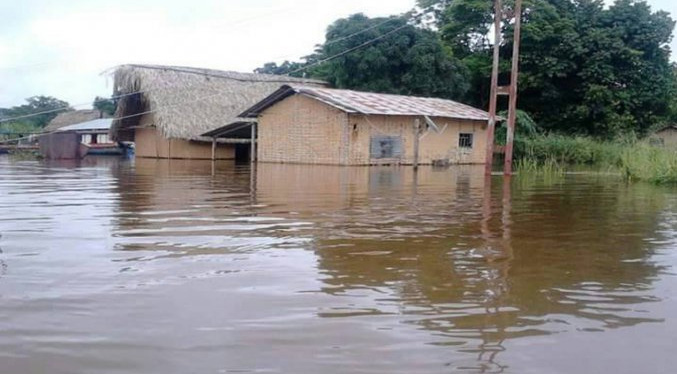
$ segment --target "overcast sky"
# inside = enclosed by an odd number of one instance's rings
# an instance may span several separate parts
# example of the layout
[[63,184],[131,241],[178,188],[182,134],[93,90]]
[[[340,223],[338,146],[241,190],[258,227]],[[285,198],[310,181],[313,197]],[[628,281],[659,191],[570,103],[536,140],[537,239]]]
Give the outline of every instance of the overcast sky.
[[[119,64],[142,63],[191,66],[248,72],[268,61],[294,60],[312,51],[314,45],[323,41],[325,28],[335,19],[359,12],[372,16],[383,16],[405,12],[414,6],[415,0],[120,0],[113,1],[87,0],[29,0],[13,1],[0,1],[0,108],[21,104],[24,98],[35,95],[49,95],[65,100],[81,109],[89,107],[95,96],[111,96],[112,84],[102,72]],[[677,19],[677,0],[648,0],[654,10],[662,9],[670,12]],[[673,41],[672,48],[677,51],[677,41]]]

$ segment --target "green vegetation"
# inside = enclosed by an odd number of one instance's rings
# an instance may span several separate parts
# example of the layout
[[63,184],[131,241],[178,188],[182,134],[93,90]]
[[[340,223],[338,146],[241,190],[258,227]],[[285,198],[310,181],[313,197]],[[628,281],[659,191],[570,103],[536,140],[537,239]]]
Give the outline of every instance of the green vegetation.
[[563,165],[584,165],[617,166],[623,151],[626,147],[632,144],[630,140],[600,141],[589,137],[579,136],[547,135],[538,135],[529,137],[517,137],[515,143],[515,159],[529,159],[541,163],[551,160]]
[[[462,98],[470,87],[467,79],[468,70],[442,43],[437,34],[433,31],[417,27],[403,17],[377,18],[370,18],[358,13],[346,18],[338,20],[328,27],[326,38],[329,42],[318,46],[314,54],[305,57],[306,63],[294,63],[286,61],[281,65],[269,63],[254,71],[261,73],[286,74],[297,76],[307,75],[327,81],[335,87],[377,92],[450,98]],[[321,64],[313,65],[329,57],[340,56]],[[340,54],[353,48],[353,52],[342,55]],[[296,71],[308,65],[311,65],[303,71]],[[369,42],[380,37],[376,42]]]
[[[519,89],[519,106],[548,132],[610,140],[630,134],[644,136],[657,126],[677,122],[677,67],[669,61],[669,44],[675,23],[666,12],[652,10],[645,1],[619,0],[605,9],[603,0],[524,0]],[[276,74],[288,74],[323,79],[340,88],[443,97],[457,100],[482,108],[487,108],[493,43],[489,36],[493,18],[493,0],[417,0],[424,13],[387,18],[370,18],[359,14],[335,21],[327,30],[325,43],[318,45],[315,51],[298,62],[268,63],[255,71]],[[503,61],[499,80],[503,85],[508,79],[508,64],[512,47],[512,23],[503,22],[505,39],[499,48]],[[512,5],[511,0],[504,0],[508,14]],[[338,55],[325,63],[317,63]]]
[[8,118],[13,118],[27,116],[31,117],[19,118],[12,121],[6,121],[0,122],[0,124],[12,123],[19,124],[23,124],[31,127],[35,129],[40,129],[44,127],[55,117],[60,113],[71,110],[67,102],[48,96],[35,96],[26,99],[26,104],[9,108],[0,108],[0,120]]
[[0,141],[4,141],[19,138],[28,134],[40,132],[49,122],[60,113],[66,111],[71,110],[67,102],[48,96],[35,96],[26,99],[26,104],[9,108],[0,108]]
[[641,180],[650,182],[656,184],[677,184],[677,151],[654,147],[644,144],[639,144],[625,150],[621,156],[621,169],[625,177],[629,180]]
[[20,149],[18,150],[10,150],[10,156],[13,161],[29,161],[38,160],[43,158],[39,151],[31,150]]
[[92,104],[93,108],[98,110],[101,112],[113,116],[117,108],[117,100],[96,96]]
[[[603,0],[524,0],[519,85],[519,106],[515,144],[516,167],[521,173],[559,175],[576,164],[611,169],[631,180],[643,180],[655,183],[674,183],[677,177],[675,152],[649,146],[641,139],[660,126],[677,122],[677,65],[670,63],[670,43],[675,23],[666,12],[652,10],[644,0],[617,0],[606,8]],[[256,72],[312,77],[326,80],[336,87],[373,91],[451,98],[482,108],[488,107],[492,52],[493,0],[417,0],[423,12],[396,17],[372,19],[360,14],[337,20],[327,28],[326,41],[301,62],[267,63]],[[503,21],[502,30],[507,39],[499,46],[503,61],[499,81],[504,85],[508,80],[508,64],[512,49],[512,23]],[[497,143],[505,139],[505,129],[497,128]],[[509,15],[514,3],[510,0],[503,1]]]
[[558,174],[563,174],[567,168],[583,165],[614,171],[630,181],[645,181],[656,184],[670,184],[677,183],[677,150],[652,146],[643,141],[628,139],[620,139],[613,141],[601,141],[588,137],[571,137],[559,135],[537,135],[537,136],[517,138],[515,144],[515,168],[520,173],[531,174],[538,173],[547,175]]
[[565,170],[565,165],[554,158],[548,158],[540,160],[525,157],[515,160],[515,169],[522,174],[533,174],[556,175],[564,174]]
[[[643,135],[656,123],[675,121],[674,105],[677,95],[674,68],[669,59],[670,53],[669,44],[675,23],[665,11],[653,12],[645,1],[617,0],[605,10],[603,0],[524,0],[519,85],[519,107],[529,113],[547,131],[568,134],[587,135],[608,139],[628,133]],[[487,108],[492,46],[488,36],[493,19],[493,0],[418,0],[421,6],[437,5],[440,9],[436,22],[442,40],[471,70],[472,80],[466,101],[477,106]],[[512,46],[512,25],[504,21],[503,30],[507,39],[501,46],[501,54],[505,62],[509,62]],[[507,66],[503,66],[501,80],[507,80]],[[509,0],[505,0],[506,7],[510,8],[513,3]]]

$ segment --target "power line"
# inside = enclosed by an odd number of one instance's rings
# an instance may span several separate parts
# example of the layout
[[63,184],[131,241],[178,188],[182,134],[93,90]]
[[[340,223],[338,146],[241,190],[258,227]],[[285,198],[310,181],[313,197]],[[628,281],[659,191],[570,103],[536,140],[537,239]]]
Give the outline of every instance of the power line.
[[325,42],[324,45],[325,46],[329,45],[345,40],[361,34],[379,27],[383,25],[392,21],[400,19],[401,16],[397,16],[393,17],[390,17],[386,20],[377,24],[353,33],[346,36],[341,37]]
[[287,73],[286,75],[288,76],[307,69],[321,64],[342,56],[369,45],[390,35],[410,25],[405,24],[390,31],[376,38],[372,39],[357,46],[349,49],[340,53],[333,55],[329,57],[315,62],[304,66],[300,68]]
[[[409,24],[405,24],[384,34],[342,52],[329,57],[304,66],[300,68],[287,73],[286,76],[296,73],[321,64],[342,56],[369,45],[390,35],[404,28],[409,26]],[[57,108],[19,116],[4,118],[0,118],[0,123],[12,121],[20,119],[28,118],[40,115],[64,111],[72,108],[91,104],[87,102]],[[145,93],[165,88],[171,88],[180,85],[176,84],[151,89],[141,90],[113,96],[109,98],[103,98],[95,100],[91,103],[103,102],[117,99],[137,94]],[[324,45],[332,44],[336,42],[350,38],[375,28],[392,21],[400,18],[398,17],[392,17],[387,20],[379,23],[368,28],[343,37],[326,42]],[[407,18],[412,19],[422,16],[423,12]],[[194,74],[201,74],[198,72],[185,71]],[[404,13],[401,17],[409,13]],[[189,85],[188,87],[194,87],[193,85]]]
[[60,107],[42,111],[13,117],[0,118],[0,123],[5,122],[13,121],[19,119],[28,118],[39,115],[53,113],[61,111],[65,111],[74,107],[89,105],[93,103],[103,102],[120,98],[133,95],[139,93],[147,92],[148,90],[144,91],[137,91],[129,93],[118,95],[112,96],[109,98],[104,98],[96,100],[92,102],[82,103],[65,106]]
[[379,27],[387,23],[400,19],[412,19],[420,17],[430,9],[434,8],[435,4],[427,7],[420,9],[419,14],[411,14],[418,9],[413,8],[406,12],[400,14],[396,16],[390,16],[384,21],[348,35],[343,37],[341,37],[325,42],[324,45],[330,45],[343,40],[351,38],[355,36],[374,29]]
[[[435,8],[435,5],[432,5],[421,9],[413,8],[408,11],[395,16],[390,16],[384,21],[348,35],[324,42],[322,45],[325,46],[333,44],[353,37],[382,26],[387,23],[397,20],[402,19],[411,19],[418,18],[422,16],[430,9]],[[272,60],[277,60],[286,59],[285,57],[277,57]],[[413,14],[414,11],[418,11],[418,14]]]
[[[184,102],[180,102],[172,104],[160,106],[152,110],[150,110],[125,116],[110,118],[112,120],[122,120],[135,117],[144,115],[154,113],[160,110],[177,106],[184,105],[188,103],[193,103],[197,102],[219,95],[223,93],[220,89],[218,92],[208,95],[200,97],[196,99]],[[60,129],[55,129],[55,130],[44,132],[38,133],[34,133],[30,136],[10,139],[0,141],[0,144],[7,143],[28,139],[32,136],[42,136],[51,134],[60,131]]]
[[[377,37],[352,48],[326,58],[304,66],[298,69],[291,71],[286,74],[288,76],[307,69],[324,63],[347,54],[371,44],[411,25],[405,22],[405,24]],[[400,19],[397,17],[393,17],[386,21],[382,22],[367,29],[346,36],[345,38],[351,37],[359,34],[362,32],[375,28],[393,20]],[[425,12],[425,10],[432,7],[426,7],[418,14],[404,18],[410,20],[421,17]],[[399,16],[402,17],[408,14],[409,12]],[[326,45],[331,43],[325,43]]]

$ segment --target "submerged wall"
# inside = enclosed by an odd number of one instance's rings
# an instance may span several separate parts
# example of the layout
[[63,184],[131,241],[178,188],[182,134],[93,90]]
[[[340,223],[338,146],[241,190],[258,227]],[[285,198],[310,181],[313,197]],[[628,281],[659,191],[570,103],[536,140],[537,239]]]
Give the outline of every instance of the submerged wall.
[[[438,127],[438,131],[428,127],[422,117],[409,116],[363,115],[350,115],[350,138],[349,164],[360,165],[397,162],[404,164],[413,164],[414,158],[415,120],[419,119],[420,132],[419,143],[419,164],[430,164],[434,161],[440,160],[454,164],[481,164],[485,163],[486,141],[486,121],[473,121],[442,118],[432,118]],[[398,139],[401,143],[401,155],[394,159],[381,159],[372,157],[371,140],[379,137],[389,137]],[[459,142],[460,134],[472,134],[472,147],[460,147]]]
[[[212,144],[208,142],[204,142],[190,141],[182,139],[167,139],[155,127],[145,127],[135,129],[135,153],[137,157],[152,158],[196,159],[211,159],[212,155]],[[217,144],[216,153],[215,152],[216,159],[235,159],[235,146],[231,144]]]
[[82,156],[80,146],[80,136],[74,132],[57,132],[40,136],[38,141],[41,154],[47,159],[52,159],[56,160],[61,159],[80,159]]

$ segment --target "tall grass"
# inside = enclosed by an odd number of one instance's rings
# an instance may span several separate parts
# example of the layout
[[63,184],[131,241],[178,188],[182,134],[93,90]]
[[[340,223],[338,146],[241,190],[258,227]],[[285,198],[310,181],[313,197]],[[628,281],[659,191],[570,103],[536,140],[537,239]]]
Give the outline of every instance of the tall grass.
[[624,151],[621,157],[621,169],[626,179],[631,180],[641,180],[650,182],[656,184],[677,184],[677,150],[655,147],[645,144],[637,144]]
[[610,166],[618,166],[624,149],[629,142],[627,141],[605,142],[582,136],[574,137],[559,135],[537,135],[532,137],[516,139],[515,144],[515,157],[518,159],[526,159],[535,160],[541,163],[552,162],[548,160],[554,160],[560,164],[567,165],[587,165]]
[[515,168],[519,173],[526,174],[562,175],[565,171],[565,166],[553,158],[548,158],[544,160],[538,160],[531,158],[520,158],[515,163]]
[[574,137],[559,135],[536,135],[516,139],[515,148],[516,170],[522,173],[531,173],[552,174],[563,173],[567,167],[582,165],[612,169],[618,171],[628,180],[637,181],[645,181],[657,184],[666,184],[677,183],[677,150],[651,146],[632,138],[620,139],[612,141],[601,141],[586,137]]

